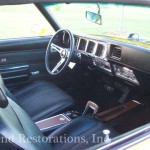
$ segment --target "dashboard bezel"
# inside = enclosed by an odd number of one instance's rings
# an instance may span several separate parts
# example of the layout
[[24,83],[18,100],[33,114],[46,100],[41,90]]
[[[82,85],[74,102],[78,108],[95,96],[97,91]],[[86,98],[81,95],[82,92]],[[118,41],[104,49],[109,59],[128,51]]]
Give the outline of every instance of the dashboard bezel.
[[[90,39],[85,38],[83,37],[79,37],[75,36],[75,38],[78,38],[77,42],[78,41],[77,43],[76,50],[82,53],[86,53],[86,54],[91,56],[94,57],[103,58],[101,59],[106,58],[107,52],[107,47],[108,47],[106,42],[102,42]],[[98,44],[101,44],[103,47],[103,51],[102,49],[103,53],[101,56],[97,56],[95,55],[96,53],[97,47],[98,49]],[[92,53],[88,53],[87,50],[89,42],[93,42],[95,45]],[[85,40],[86,42],[85,49],[83,50],[79,48],[80,46],[80,44],[81,40]]]

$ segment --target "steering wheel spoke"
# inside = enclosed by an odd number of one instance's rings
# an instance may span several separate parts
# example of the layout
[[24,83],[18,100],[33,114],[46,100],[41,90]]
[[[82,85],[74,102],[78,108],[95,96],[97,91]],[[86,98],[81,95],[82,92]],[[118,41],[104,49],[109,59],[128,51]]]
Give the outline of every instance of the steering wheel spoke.
[[55,45],[57,44],[52,43],[51,45],[51,49],[52,48],[58,52],[61,53],[63,50],[63,48],[59,46]]
[[65,62],[65,58],[61,58],[61,59],[54,68],[53,67],[52,73],[55,73],[60,66]]

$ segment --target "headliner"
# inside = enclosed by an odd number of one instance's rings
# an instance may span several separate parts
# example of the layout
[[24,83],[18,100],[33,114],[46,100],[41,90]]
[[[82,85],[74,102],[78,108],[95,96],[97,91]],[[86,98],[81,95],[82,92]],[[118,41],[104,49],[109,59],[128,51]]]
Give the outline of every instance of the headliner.
[[149,5],[150,7],[150,0],[0,0],[0,5],[6,5],[21,4],[26,4],[33,3],[48,2],[110,2],[117,3],[128,4],[132,4],[143,5],[147,6]]

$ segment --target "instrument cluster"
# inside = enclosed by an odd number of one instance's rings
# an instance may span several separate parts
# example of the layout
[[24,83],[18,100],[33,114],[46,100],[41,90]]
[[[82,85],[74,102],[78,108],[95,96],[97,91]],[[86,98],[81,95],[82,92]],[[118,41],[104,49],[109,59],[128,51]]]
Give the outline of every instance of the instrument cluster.
[[90,56],[92,58],[92,62],[94,66],[102,69],[110,73],[111,73],[110,63],[107,60],[107,49],[108,47],[106,42],[102,42],[88,39],[80,37],[75,37],[75,48],[77,51],[77,52]]

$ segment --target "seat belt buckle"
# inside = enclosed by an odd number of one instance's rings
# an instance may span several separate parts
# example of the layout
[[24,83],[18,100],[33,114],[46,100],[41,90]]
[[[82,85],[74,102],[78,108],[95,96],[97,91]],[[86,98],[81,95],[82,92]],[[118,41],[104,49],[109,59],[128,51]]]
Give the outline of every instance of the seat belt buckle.
[[90,108],[94,111],[93,112],[92,116],[96,115],[97,111],[98,111],[99,107],[98,105],[91,101],[88,101],[84,110],[82,116],[86,115],[89,108]]

